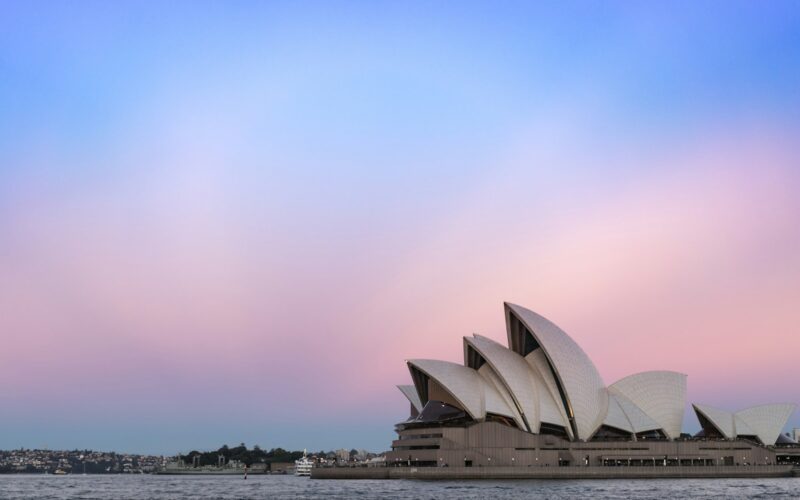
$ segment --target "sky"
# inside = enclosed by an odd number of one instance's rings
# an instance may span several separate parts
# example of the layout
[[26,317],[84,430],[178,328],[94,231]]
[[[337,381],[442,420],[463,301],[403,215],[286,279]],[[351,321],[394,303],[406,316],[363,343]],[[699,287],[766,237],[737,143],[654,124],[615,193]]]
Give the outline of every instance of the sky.
[[[662,368],[688,374],[688,401],[734,410],[761,403],[800,402],[800,56],[800,5],[796,2],[166,2],[6,2],[0,12],[0,448],[81,448],[167,454],[240,443],[294,449],[387,449],[409,406],[395,384],[411,383],[405,359],[428,358],[463,361],[462,336],[479,333],[505,343],[503,301],[521,304],[553,320],[582,346],[608,384],[635,372]],[[700,429],[687,407],[685,431]],[[800,412],[794,412],[787,428],[800,427]]]

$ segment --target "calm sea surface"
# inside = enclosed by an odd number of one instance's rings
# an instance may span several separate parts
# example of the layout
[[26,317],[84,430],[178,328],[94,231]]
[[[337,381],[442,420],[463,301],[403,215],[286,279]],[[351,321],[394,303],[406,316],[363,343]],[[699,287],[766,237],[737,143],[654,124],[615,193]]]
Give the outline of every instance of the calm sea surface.
[[439,481],[386,480],[382,481],[316,480],[291,476],[252,476],[248,479],[221,476],[211,477],[98,475],[94,476],[0,475],[0,498],[45,499],[170,499],[215,498],[225,499],[262,498],[391,499],[456,499],[577,498],[610,499],[645,498],[649,499],[718,498],[800,498],[800,478],[769,479],[691,480],[572,480]]

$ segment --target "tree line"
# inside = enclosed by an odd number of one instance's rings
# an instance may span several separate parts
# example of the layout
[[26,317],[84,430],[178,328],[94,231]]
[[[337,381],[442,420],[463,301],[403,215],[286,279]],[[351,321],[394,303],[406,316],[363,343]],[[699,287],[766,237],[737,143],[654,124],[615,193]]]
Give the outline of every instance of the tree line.
[[[218,465],[220,455],[225,457],[225,464],[233,460],[241,462],[249,466],[255,463],[292,462],[302,457],[303,451],[290,451],[280,448],[273,448],[269,450],[264,450],[257,445],[250,449],[247,448],[243,442],[239,446],[231,447],[224,445],[215,451],[202,452],[194,450],[185,455],[180,455],[179,458],[188,465],[192,465],[196,462],[194,457],[199,456],[199,466],[209,465],[213,466]],[[323,456],[327,453],[319,452]]]

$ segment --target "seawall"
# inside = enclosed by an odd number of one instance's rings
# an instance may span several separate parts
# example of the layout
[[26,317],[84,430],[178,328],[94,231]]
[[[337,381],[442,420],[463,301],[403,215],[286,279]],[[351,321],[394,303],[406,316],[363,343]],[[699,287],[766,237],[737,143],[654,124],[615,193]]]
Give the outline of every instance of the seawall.
[[745,478],[792,477],[793,469],[791,465],[765,465],[761,466],[709,466],[633,467],[604,467],[598,466],[576,467],[421,467],[373,467],[350,468],[346,467],[314,468],[311,475],[311,479],[412,479],[435,480],[488,479],[575,479],[682,478]]

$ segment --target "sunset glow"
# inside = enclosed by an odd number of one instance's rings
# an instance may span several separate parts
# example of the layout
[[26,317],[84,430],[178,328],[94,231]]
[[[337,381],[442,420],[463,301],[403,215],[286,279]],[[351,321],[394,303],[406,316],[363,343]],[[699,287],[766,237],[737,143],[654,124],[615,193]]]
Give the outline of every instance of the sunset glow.
[[[638,3],[577,3],[568,8],[474,5],[295,2],[281,4],[178,3],[159,12],[114,3],[5,5],[0,16],[0,329],[0,447],[86,447],[162,453],[241,442],[292,449],[353,447],[381,450],[391,441],[392,424],[406,417],[408,403],[392,385],[410,382],[404,359],[419,357],[462,361],[459,336],[479,333],[505,343],[503,300],[525,305],[555,321],[585,349],[608,384],[637,371],[666,368],[688,374],[688,399],[733,410],[761,403],[799,402],[800,286],[800,10],[797,3],[665,4],[645,12]],[[686,430],[700,429],[687,407]]]

